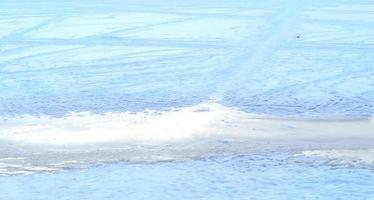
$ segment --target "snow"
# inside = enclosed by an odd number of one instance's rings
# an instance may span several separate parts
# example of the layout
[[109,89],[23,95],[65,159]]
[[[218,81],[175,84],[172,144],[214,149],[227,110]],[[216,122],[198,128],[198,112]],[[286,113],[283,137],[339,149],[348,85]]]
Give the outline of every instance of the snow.
[[[136,0],[28,1],[1,0],[0,6],[0,139],[2,173],[31,173],[37,171],[52,171],[72,167],[90,166],[100,163],[126,161],[147,161],[182,160],[228,154],[250,154],[253,149],[298,153],[314,151],[312,158],[331,157],[339,159],[355,146],[369,152],[373,147],[373,121],[367,120],[374,116],[374,45],[373,6],[371,1],[290,1],[262,1],[242,0],[228,1]],[[135,140],[139,142],[129,146],[95,146],[100,143],[111,142],[124,143]],[[73,146],[79,144],[89,145],[91,149],[86,146]],[[355,158],[357,153],[348,153]],[[144,148],[143,143],[152,144]]]
[[226,106],[237,107],[247,112],[272,115],[310,118],[339,117],[369,117],[373,115],[373,58],[372,15],[370,2],[357,3],[349,1],[343,3],[316,1],[289,3],[285,2],[227,1],[215,2],[211,1],[199,2],[166,1],[140,2],[131,1],[107,3],[97,1],[86,4],[70,1],[46,3],[39,7],[32,1],[20,5],[11,1],[4,1],[1,10],[1,28],[0,89],[5,93],[1,99],[0,110],[2,115],[22,114],[63,116],[70,112],[80,112],[91,111],[95,113],[137,111],[148,109],[167,109],[172,107],[189,106],[213,100]]
[[248,140],[286,141],[296,143],[308,141],[329,142],[354,140],[355,146],[361,142],[373,141],[374,122],[370,120],[331,120],[325,121],[303,120],[297,120],[274,118],[244,112],[234,108],[230,108],[214,103],[175,109],[168,111],[147,110],[143,112],[107,113],[99,115],[90,113],[71,113],[63,118],[52,118],[48,116],[22,116],[1,121],[0,133],[0,139],[21,143],[34,143],[44,145],[52,144],[59,145],[107,143],[152,143],[159,144],[163,142],[181,142],[193,139],[193,141],[207,138],[214,139],[222,137],[227,138],[242,138]]

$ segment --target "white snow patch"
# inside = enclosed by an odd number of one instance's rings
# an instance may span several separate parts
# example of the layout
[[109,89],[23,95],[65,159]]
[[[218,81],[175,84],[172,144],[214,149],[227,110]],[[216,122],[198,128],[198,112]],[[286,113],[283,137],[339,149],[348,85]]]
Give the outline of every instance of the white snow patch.
[[131,113],[131,112],[96,114],[87,112],[83,113],[72,113],[64,118],[53,118],[49,116],[24,116],[0,120],[0,139],[28,143],[51,144],[75,144],[113,142],[152,141],[171,141],[195,138],[202,138],[218,136],[237,137],[248,137],[256,139],[323,141],[350,139],[373,140],[374,120],[341,121],[337,120],[320,121],[279,119],[247,113],[234,108],[226,107],[216,103],[207,103],[168,111],[147,110],[143,112]]

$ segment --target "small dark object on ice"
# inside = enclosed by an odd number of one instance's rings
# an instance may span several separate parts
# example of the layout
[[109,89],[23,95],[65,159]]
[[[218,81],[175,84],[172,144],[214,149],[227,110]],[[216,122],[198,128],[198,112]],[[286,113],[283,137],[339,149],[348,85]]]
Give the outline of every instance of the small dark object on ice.
[[298,35],[296,37],[299,39],[302,37]]

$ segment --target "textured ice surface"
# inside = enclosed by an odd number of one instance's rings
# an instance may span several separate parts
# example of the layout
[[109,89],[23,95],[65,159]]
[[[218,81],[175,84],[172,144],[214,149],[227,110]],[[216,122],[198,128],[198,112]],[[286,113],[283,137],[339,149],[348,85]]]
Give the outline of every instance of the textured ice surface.
[[323,162],[327,161],[330,165],[356,167],[369,166],[373,167],[374,165],[374,149],[332,149],[328,150],[320,150],[304,151],[301,155],[315,159],[322,158]]
[[66,1],[42,3],[38,1],[17,2],[6,0],[1,3],[0,32],[0,115],[36,114],[61,116],[72,111],[88,111],[99,113],[114,111],[142,111],[146,109],[167,109],[171,107],[187,106],[212,100],[250,112],[282,116],[322,117],[365,117],[374,115],[374,94],[373,17],[371,1],[328,1],[203,1],[108,1]]
[[331,169],[331,167],[306,165],[294,163],[288,159],[290,155],[284,154],[275,154],[269,155],[262,154],[249,156],[232,156],[181,162],[165,162],[149,164],[119,164],[107,166],[102,166],[86,169],[69,171],[51,175],[45,174],[39,174],[27,176],[12,176],[0,178],[0,187],[7,191],[0,194],[1,199],[43,200],[48,199],[67,199],[71,200],[80,199],[158,199],[162,200],[169,199],[273,199],[350,199],[355,200],[372,199],[374,188],[374,179],[373,172],[365,169]]
[[[370,199],[374,195],[373,180],[373,158],[372,121],[365,119],[374,116],[374,6],[371,0],[322,1],[270,0],[263,1],[245,0],[200,1],[168,0],[91,0],[73,1],[1,0],[0,8],[0,175],[0,199],[179,199],[273,199]],[[142,140],[135,143],[117,141],[118,138],[167,139],[160,142]],[[233,137],[239,133],[258,136],[260,138]],[[91,168],[86,167],[119,162],[124,164],[107,165]],[[108,138],[118,143],[102,144]],[[193,140],[187,136],[206,136]],[[86,145],[71,145],[83,140]],[[181,141],[169,141],[170,138],[186,139]],[[198,107],[207,104],[215,107]],[[321,120],[310,122],[310,118]]]

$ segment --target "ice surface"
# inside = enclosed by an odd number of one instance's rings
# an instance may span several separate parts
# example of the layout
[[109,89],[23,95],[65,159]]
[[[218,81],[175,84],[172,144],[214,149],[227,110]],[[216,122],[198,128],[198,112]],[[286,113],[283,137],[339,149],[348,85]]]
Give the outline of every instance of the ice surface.
[[[318,199],[322,198],[369,199],[373,196],[373,171],[374,61],[374,33],[373,2],[369,0],[324,1],[320,0],[311,1],[197,0],[105,0],[19,1],[1,0],[0,8],[0,175],[9,176],[0,178],[0,198],[5,199],[75,199],[123,198],[123,193],[134,200],[151,196],[155,199],[174,199],[178,197],[190,199],[202,199],[207,194],[216,199],[264,198],[269,199]],[[118,163],[94,168],[85,168],[109,163]]]
[[317,159],[322,159],[320,158],[326,159],[324,160],[331,164],[329,165],[342,166],[357,167],[370,166],[372,169],[374,166],[374,149],[334,149],[330,150],[318,150],[306,151],[302,152],[302,155],[312,158]]
[[93,1],[76,2],[72,1],[51,2],[40,5],[35,1],[19,3],[11,1],[2,1],[0,24],[2,28],[0,35],[0,88],[2,92],[0,110],[1,115],[15,115],[22,114],[63,116],[70,112],[81,112],[90,111],[95,113],[137,111],[148,109],[165,109],[182,106],[191,106],[211,100],[227,106],[238,107],[248,112],[280,116],[309,117],[369,117],[373,115],[373,68],[373,18],[371,1],[347,1],[343,2],[328,1],[289,2],[247,1],[188,1],[116,1],[111,2]]
[[47,174],[37,174],[26,176],[17,176],[1,177],[0,182],[0,187],[8,192],[0,193],[0,198],[7,199],[39,200],[46,199],[90,199],[94,200],[109,199],[154,199],[158,200],[187,199],[237,199],[241,200],[256,199],[347,199],[355,200],[371,199],[374,188],[374,178],[371,171],[364,169],[340,169],[330,170],[326,167],[318,167],[299,164],[292,164],[287,162],[288,154],[264,155],[240,156],[232,156],[182,162],[164,162],[149,164],[119,164],[102,166],[86,169],[73,170],[51,175]]

